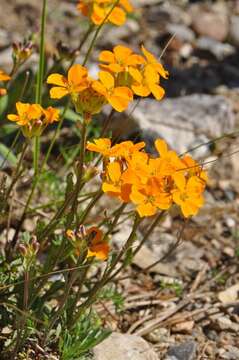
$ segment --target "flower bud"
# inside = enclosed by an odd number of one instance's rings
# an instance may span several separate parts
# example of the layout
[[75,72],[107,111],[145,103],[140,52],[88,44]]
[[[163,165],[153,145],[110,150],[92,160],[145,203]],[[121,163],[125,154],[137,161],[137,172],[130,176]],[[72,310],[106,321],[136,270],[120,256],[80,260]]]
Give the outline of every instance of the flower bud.
[[23,257],[26,257],[28,253],[27,247],[25,245],[21,244],[19,244],[18,247],[18,249],[20,253]]

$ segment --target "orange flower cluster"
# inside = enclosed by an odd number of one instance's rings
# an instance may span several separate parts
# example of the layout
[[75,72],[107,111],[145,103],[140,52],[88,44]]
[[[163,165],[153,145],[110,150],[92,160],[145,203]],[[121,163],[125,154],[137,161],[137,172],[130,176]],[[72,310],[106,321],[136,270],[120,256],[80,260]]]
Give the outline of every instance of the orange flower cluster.
[[[1,70],[0,71],[0,82],[6,82],[10,80],[10,76],[6,74],[6,73]],[[6,95],[7,92],[5,88],[0,88],[0,96]]]
[[152,93],[157,100],[161,100],[165,92],[163,88],[159,85],[160,81],[160,77],[167,79],[168,73],[152,54],[142,46],[143,56],[134,53],[131,49],[124,46],[118,45],[112,51],[102,51],[99,57],[101,70],[98,75],[98,80],[95,80],[90,77],[86,68],[78,64],[74,65],[69,69],[67,77],[56,73],[50,75],[47,80],[47,83],[55,85],[50,91],[51,98],[58,99],[69,94],[75,106],[77,112],[93,114],[100,112],[103,105],[109,103],[116,111],[121,112],[127,108],[134,95],[145,97]]
[[107,242],[103,238],[103,233],[98,227],[94,226],[91,227],[86,230],[82,225],[78,230],[74,231],[69,229],[65,233],[75,249],[77,256],[79,256],[82,250],[84,240],[86,241],[87,253],[87,257],[95,257],[100,260],[107,260],[109,251],[109,246]]
[[79,0],[77,8],[83,15],[89,18],[94,25],[100,25],[104,22],[108,22],[113,24],[119,26],[124,24],[126,20],[126,14],[132,12],[133,8],[129,1],[130,0]]
[[54,122],[59,120],[59,110],[52,107],[49,107],[45,109],[38,104],[31,104],[27,103],[17,102],[16,104],[17,114],[9,114],[7,117],[9,120],[15,122],[20,125],[24,136],[28,138],[31,138],[35,136],[40,136],[46,127],[48,125]]
[[136,210],[141,217],[154,215],[159,210],[167,210],[175,203],[180,207],[184,216],[188,217],[196,214],[204,202],[202,194],[205,188],[207,177],[201,166],[188,155],[181,158],[177,155],[175,151],[169,150],[167,145],[164,140],[158,139],[155,142],[155,147],[160,156],[156,157],[151,156],[142,149],[146,146],[144,142],[134,144],[130,141],[125,141],[112,147],[110,139],[106,138],[101,138],[87,143],[87,149],[102,154],[104,158],[104,165],[102,190],[111,196],[116,197],[122,201],[127,203],[131,202],[136,206]]

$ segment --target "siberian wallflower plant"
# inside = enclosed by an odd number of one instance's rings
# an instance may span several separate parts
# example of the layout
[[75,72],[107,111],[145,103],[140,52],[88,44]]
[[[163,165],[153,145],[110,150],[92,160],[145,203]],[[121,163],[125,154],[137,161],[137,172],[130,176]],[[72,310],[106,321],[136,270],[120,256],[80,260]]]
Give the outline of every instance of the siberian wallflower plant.
[[93,24],[97,26],[102,24],[104,21],[119,26],[123,25],[125,22],[127,13],[130,13],[134,10],[129,0],[118,0],[120,1],[114,0],[79,0],[77,8],[84,16],[88,17]]
[[[14,91],[15,81],[21,81],[20,93],[15,105],[16,111],[9,110],[15,97],[7,96],[1,99],[1,114],[3,118],[8,111],[7,118],[19,127],[12,145],[8,152],[1,145],[1,153],[5,158],[1,165],[0,185],[2,238],[0,270],[1,276],[1,329],[10,329],[1,333],[1,359],[18,359],[41,355],[41,349],[46,349],[46,356],[56,353],[58,358],[87,356],[86,352],[106,337],[99,327],[92,329],[90,318],[92,304],[102,297],[102,291],[130,262],[164,216],[172,207],[187,218],[197,214],[204,202],[203,195],[207,181],[207,175],[202,166],[188,155],[180,156],[161,139],[155,141],[155,154],[147,153],[145,142],[122,141],[118,143],[107,137],[107,128],[115,112],[126,111],[134,99],[150,96],[160,101],[165,93],[162,80],[168,79],[168,73],[155,55],[142,45],[140,52],[120,44],[111,49],[105,49],[98,54],[98,73],[94,79],[86,66],[98,35],[104,22],[121,26],[133,8],[128,0],[79,0],[78,8],[90,21],[89,28],[75,51],[69,51],[62,45],[57,46],[60,55],[51,69],[62,68],[68,60],[71,64],[66,72],[58,73],[48,69],[49,62],[45,61],[44,40],[47,0],[43,0],[43,10],[41,20],[41,35],[38,72],[32,88],[28,70],[23,72],[24,77],[18,76],[19,68],[32,54],[32,41],[13,45],[13,65],[10,73],[12,78],[11,91]],[[96,132],[90,124],[92,116],[101,112],[106,104],[112,107],[110,114],[105,120],[101,137],[91,140],[91,134]],[[115,250],[112,239],[125,220],[132,225],[130,233],[125,239],[124,244]],[[69,125],[58,143],[59,155],[56,159],[51,152],[60,133],[64,117],[74,120],[71,132]],[[95,33],[82,64],[74,64],[78,52],[94,29]],[[139,226],[145,219],[154,216],[152,223],[146,222],[146,234],[135,243]],[[50,98],[57,101],[56,107],[49,106],[52,102],[43,91],[44,74],[49,74],[46,81],[50,89]],[[73,149],[66,146],[65,133],[80,137]],[[68,96],[60,120],[58,100]],[[0,70],[0,82],[10,81],[10,76]],[[5,174],[4,163],[8,160],[15,168]],[[42,136],[45,128],[56,122],[54,131]],[[6,132],[15,130],[15,126],[7,125]],[[28,149],[32,147],[32,167]],[[96,153],[98,157],[91,165],[90,161]],[[0,94],[6,94],[6,89],[0,89]],[[30,221],[31,227],[25,225],[25,220]],[[34,95],[30,89],[37,89]],[[8,232],[14,229],[13,236]],[[45,144],[50,137],[50,144]]]

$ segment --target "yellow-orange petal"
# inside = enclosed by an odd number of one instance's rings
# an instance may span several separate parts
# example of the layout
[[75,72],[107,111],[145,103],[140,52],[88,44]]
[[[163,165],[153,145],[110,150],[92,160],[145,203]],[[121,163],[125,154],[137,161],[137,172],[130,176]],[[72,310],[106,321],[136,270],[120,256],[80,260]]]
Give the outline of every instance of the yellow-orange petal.
[[173,175],[173,179],[177,187],[182,191],[185,189],[186,181],[184,174],[181,172],[175,172]]
[[165,94],[165,90],[160,86],[156,84],[150,84],[148,85],[150,90],[154,96],[157,100],[161,100],[164,96]]
[[100,260],[106,260],[108,257],[109,251],[110,249],[108,243],[104,242],[105,243],[98,244],[93,246],[88,249],[88,252],[87,257],[91,257],[94,256]]
[[127,109],[128,105],[130,100],[125,98],[120,97],[122,96],[117,96],[114,94],[115,95],[111,95],[107,96],[107,99],[109,103],[116,111],[121,112],[122,112]]
[[140,71],[137,69],[130,67],[129,69],[129,73],[135,81],[136,81],[140,84],[142,83],[143,79],[143,77]]
[[144,55],[149,63],[157,63],[157,60],[154,55],[147,50],[146,49],[142,44],[141,49]]
[[49,75],[47,79],[47,83],[50,84],[52,84],[60,86],[65,87],[67,82],[66,78],[62,75],[57,73],[52,73],[54,74]]
[[111,23],[115,25],[120,26],[124,24],[126,20],[126,15],[124,11],[120,8],[119,7],[115,7],[111,13],[108,18]]
[[98,152],[104,155],[108,153],[111,146],[111,140],[107,138],[102,138],[98,139],[94,139],[94,143],[88,142],[86,148],[90,151]]
[[50,97],[53,99],[59,99],[63,97],[68,94],[69,94],[69,92],[66,88],[60,87],[54,87],[50,89]]
[[115,183],[119,181],[121,176],[121,168],[119,162],[115,161],[116,162],[109,163],[107,167],[107,174],[108,174],[111,181]]
[[143,204],[138,205],[136,209],[137,211],[141,218],[142,217],[148,216],[152,216],[157,212],[157,208],[155,206],[148,202],[149,203]]
[[75,64],[69,69],[68,74],[68,81],[73,84],[78,85],[83,81],[85,81],[87,77],[88,73],[87,69],[79,64]]
[[7,116],[8,120],[13,121],[15,122],[19,120],[19,116],[14,114],[8,114]]
[[131,85],[131,89],[133,90],[134,94],[135,94],[142,97],[147,97],[151,92],[147,86],[141,85]]
[[107,90],[103,84],[99,81],[94,81],[92,84],[92,88],[97,92],[102,95],[106,97],[107,95]]
[[120,0],[119,4],[129,13],[133,11],[133,7],[129,1],[127,0]]
[[107,89],[111,89],[113,88],[115,83],[114,78],[109,72],[104,71],[100,71],[98,75],[99,75],[99,78],[102,83],[106,88]]
[[114,63],[115,61],[115,57],[113,53],[113,52],[105,50],[106,51],[102,51],[99,56],[99,61],[101,61],[107,63]]
[[158,152],[159,153],[161,157],[163,157],[167,154],[168,150],[168,146],[166,142],[162,139],[159,139],[155,140],[155,147]]
[[115,55],[116,60],[120,63],[125,61],[132,53],[132,50],[130,48],[120,45],[118,45],[114,47],[113,51]]

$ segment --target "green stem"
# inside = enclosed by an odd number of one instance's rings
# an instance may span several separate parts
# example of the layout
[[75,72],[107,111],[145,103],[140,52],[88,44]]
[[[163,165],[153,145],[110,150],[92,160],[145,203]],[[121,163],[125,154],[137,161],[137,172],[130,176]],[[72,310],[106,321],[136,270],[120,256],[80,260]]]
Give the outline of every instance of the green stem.
[[114,9],[118,4],[120,0],[116,0],[115,4],[112,7],[109,12],[105,17],[103,21],[98,27],[96,30],[90,45],[85,57],[84,61],[82,65],[85,66],[88,60],[94,46],[97,38],[99,34],[105,23]]
[[[41,105],[42,99],[42,91],[44,74],[45,54],[45,32],[46,18],[46,14],[47,0],[43,0],[42,6],[41,23],[40,44],[39,64],[38,68],[37,79],[36,87],[35,102],[36,103]],[[34,170],[35,178],[37,178],[38,174],[38,168],[40,149],[40,139],[37,135],[34,139],[34,151],[33,155],[34,163]]]
[[[109,269],[106,268],[106,269],[102,277],[93,287],[90,291],[88,297],[79,307],[77,312],[74,317],[74,321],[71,325],[71,327],[74,326],[74,325],[82,314],[84,310],[93,304],[97,298],[97,297],[99,290],[103,288],[103,286],[115,276],[111,275],[113,271],[119,262],[126,251],[131,247],[133,242],[135,238],[136,231],[142,219],[140,218],[136,212],[133,227],[129,236],[125,244],[122,249],[112,262]],[[118,270],[116,270],[115,273],[117,272],[118,274]]]
[[28,146],[28,143],[26,142],[23,147],[20,158],[18,162],[16,170],[11,183],[9,187],[7,192],[6,197],[7,198],[9,197],[13,188],[15,184],[18,179],[22,163],[24,159],[25,154]]
[[39,136],[35,136],[33,142],[34,146],[33,155],[34,173],[35,178],[37,178],[38,174],[38,167],[39,157],[40,145],[40,141]]
[[37,77],[36,91],[35,102],[39,104],[41,104],[42,96],[42,92],[44,73],[45,53],[45,35],[46,15],[47,0],[41,0],[43,1],[42,5],[41,24],[40,42],[40,46],[39,63]]

